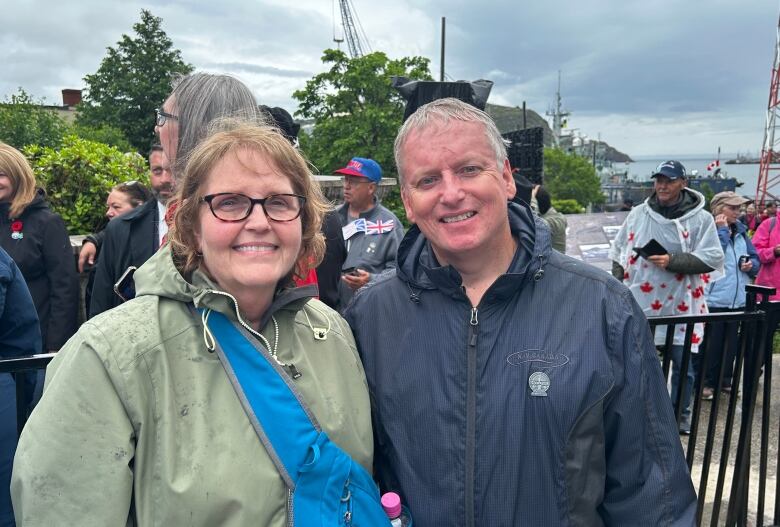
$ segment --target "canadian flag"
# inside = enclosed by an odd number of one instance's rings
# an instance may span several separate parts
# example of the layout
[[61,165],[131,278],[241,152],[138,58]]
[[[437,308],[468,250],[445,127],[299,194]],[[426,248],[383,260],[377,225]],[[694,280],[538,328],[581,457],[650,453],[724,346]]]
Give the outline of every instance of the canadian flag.
[[720,160],[718,159],[719,160],[715,160],[708,164],[707,169],[707,171],[711,171],[719,167],[720,165]]

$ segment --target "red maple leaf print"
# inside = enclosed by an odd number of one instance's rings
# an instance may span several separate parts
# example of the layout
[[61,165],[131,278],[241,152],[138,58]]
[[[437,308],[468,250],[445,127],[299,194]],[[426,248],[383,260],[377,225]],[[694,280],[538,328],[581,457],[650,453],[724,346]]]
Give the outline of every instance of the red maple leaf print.
[[626,272],[625,271],[623,279],[626,280],[630,279],[629,278],[629,274],[630,273]]
[[628,240],[630,241],[634,241],[635,237],[635,233],[633,232],[629,232],[628,236]]
[[684,275],[679,273],[675,275],[675,279],[678,281],[682,281],[684,279]]
[[661,283],[660,286],[661,288],[665,288],[668,286],[664,283]]
[[711,274],[708,273],[700,275],[701,278],[704,283],[707,284],[710,282],[710,275]]
[[692,335],[692,341],[691,339],[692,344],[699,344],[701,341],[701,339],[698,334],[694,332]]
[[631,256],[630,256],[628,261],[629,265],[634,265],[636,262],[638,258],[638,256],[633,255]]
[[678,310],[682,312],[686,312],[689,310],[689,306],[684,302],[686,301],[682,301],[681,303],[676,306]]
[[663,306],[663,305],[657,298],[650,306],[652,309],[657,311],[661,309]]
[[701,297],[703,294],[703,289],[702,287],[698,287],[692,291],[692,294],[693,298],[697,299]]
[[687,239],[689,236],[689,232],[686,230],[685,232],[684,230],[682,234],[685,239]]
[[644,283],[640,285],[640,289],[645,293],[649,293],[655,288],[648,282],[644,282]]

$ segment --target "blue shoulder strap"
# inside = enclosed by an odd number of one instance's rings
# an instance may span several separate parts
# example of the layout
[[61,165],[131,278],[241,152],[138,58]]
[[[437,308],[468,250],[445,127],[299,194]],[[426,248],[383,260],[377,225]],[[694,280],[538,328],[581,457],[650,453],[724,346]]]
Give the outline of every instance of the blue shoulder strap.
[[300,468],[306,462],[310,445],[315,444],[320,433],[319,424],[303,403],[301,396],[289,378],[257,340],[249,335],[245,329],[235,324],[218,312],[210,311],[207,317],[208,326],[216,339],[216,350],[235,390],[258,436],[276,465],[282,478],[291,490],[295,489]]

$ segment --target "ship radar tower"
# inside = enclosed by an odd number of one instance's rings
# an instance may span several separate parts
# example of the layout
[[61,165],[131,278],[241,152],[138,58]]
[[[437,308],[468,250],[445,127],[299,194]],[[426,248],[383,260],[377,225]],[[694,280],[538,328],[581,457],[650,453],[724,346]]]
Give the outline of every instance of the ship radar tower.
[[571,112],[562,109],[561,90],[561,73],[559,69],[558,74],[558,87],[556,93],[556,98],[554,106],[547,111],[546,115],[552,117],[552,129],[554,145],[556,148],[560,146],[560,139],[562,135],[562,131],[567,125],[567,119]]
[[779,96],[780,82],[780,18],[779,18],[776,36],[774,60],[771,77],[764,139],[760,157],[759,175],[755,201],[758,206],[762,207],[766,201],[777,199],[774,193],[780,182],[780,150],[778,141],[780,134],[776,133],[780,122],[778,122],[778,113],[780,113],[780,100]]

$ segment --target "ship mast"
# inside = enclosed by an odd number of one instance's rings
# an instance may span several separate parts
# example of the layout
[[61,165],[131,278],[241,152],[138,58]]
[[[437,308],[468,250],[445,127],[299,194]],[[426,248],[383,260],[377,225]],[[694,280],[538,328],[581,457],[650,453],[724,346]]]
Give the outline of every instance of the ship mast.
[[556,148],[560,147],[560,139],[562,135],[562,130],[566,125],[567,121],[566,119],[571,113],[562,109],[561,89],[561,73],[559,69],[558,74],[558,87],[556,93],[556,98],[554,107],[550,109],[545,114],[553,118],[552,130],[554,145]]

